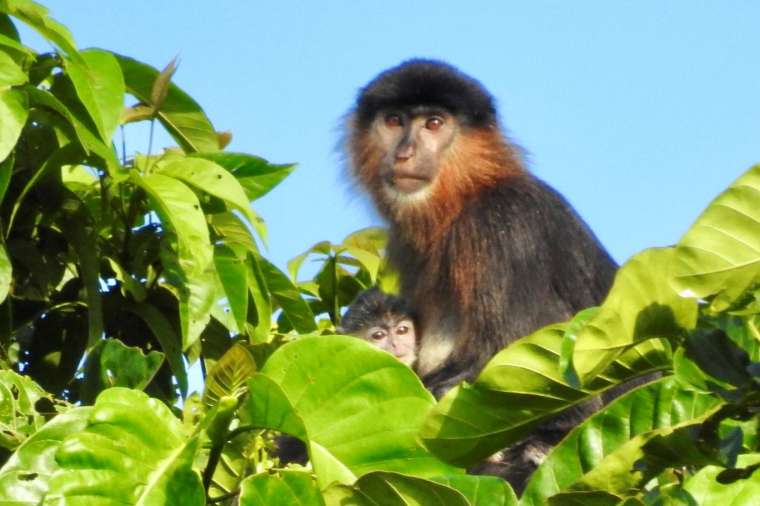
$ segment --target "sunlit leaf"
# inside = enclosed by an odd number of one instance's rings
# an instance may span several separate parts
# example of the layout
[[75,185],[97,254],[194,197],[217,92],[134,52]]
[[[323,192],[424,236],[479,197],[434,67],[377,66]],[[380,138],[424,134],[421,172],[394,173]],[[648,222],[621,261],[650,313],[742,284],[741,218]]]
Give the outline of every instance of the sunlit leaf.
[[305,337],[282,346],[268,359],[261,372],[251,380],[248,410],[253,425],[288,432],[306,441],[321,488],[334,481],[351,484],[353,477],[377,470],[405,472],[422,476],[446,475],[454,470],[428,455],[416,440],[417,432],[434,401],[414,373],[396,359],[361,340],[342,336],[318,337]]
[[674,286],[685,296],[703,298],[718,294],[711,306],[715,311],[725,309],[747,288],[760,280],[760,204],[760,165],[756,165],[735,181],[708,206],[678,243],[676,250],[676,261],[673,266]]
[[26,95],[16,90],[0,90],[0,161],[5,160],[15,145],[28,116],[28,108]]
[[347,504],[362,506],[378,505],[387,506],[406,506],[410,505],[431,506],[466,506],[480,504],[498,506],[500,502],[486,503],[470,503],[461,492],[442,484],[414,476],[390,472],[374,472],[361,477],[352,487],[340,486],[332,487],[325,492],[327,506],[335,506]]
[[676,252],[674,248],[649,249],[635,256],[619,269],[609,294],[601,306],[598,314],[589,320],[583,328],[578,332],[573,355],[573,365],[581,381],[585,382],[605,368],[623,351],[638,342],[654,337],[677,338],[696,325],[697,307],[695,300],[681,298],[671,287],[669,281]]
[[64,503],[95,504],[121,504],[205,505],[204,493],[199,474],[193,468],[193,461],[199,446],[199,436],[186,437],[180,422],[165,404],[138,391],[114,387],[101,393],[92,409],[86,428],[68,435],[56,453],[56,460],[60,468],[49,481],[50,488],[46,500]]
[[[760,468],[756,469],[749,478],[741,479],[727,484],[718,482],[717,477],[724,469],[716,466],[709,466],[703,468],[685,482],[683,489],[692,496],[696,504],[704,505],[739,506],[754,505],[760,495]],[[748,466],[760,462],[760,454],[740,456],[738,466]]]
[[13,450],[29,436],[35,433],[46,421],[45,415],[49,416],[55,413],[41,413],[36,406],[40,399],[50,399],[50,395],[46,392],[30,378],[8,370],[0,370],[0,447]]
[[161,107],[168,94],[170,82],[177,68],[177,59],[175,56],[159,74],[156,78],[151,89],[150,103],[156,111],[162,108]]
[[72,82],[80,100],[85,107],[99,134],[102,141],[109,143],[118,124],[123,106],[125,89],[124,79],[118,62],[112,53],[100,50],[92,49],[80,52],[83,62],[72,59],[64,59],[65,70]]
[[243,252],[240,256],[231,248],[223,245],[219,245],[214,248],[214,263],[228,303],[236,322],[238,329],[244,329],[247,320],[248,310],[248,290],[247,275],[248,267],[246,263],[247,255]]
[[256,200],[269,192],[291,173],[295,168],[296,164],[287,164],[281,165],[271,164],[262,158],[242,153],[199,153],[194,155],[214,162],[232,173],[245,190],[249,200]]
[[11,57],[4,52],[0,51],[0,89],[13,86],[17,86],[25,83],[28,79],[27,75],[14,61]]
[[7,13],[25,22],[45,38],[56,45],[65,52],[68,56],[76,58],[78,55],[72,35],[67,28],[53,19],[48,14],[48,9],[37,3],[31,0],[4,0],[2,3],[2,10]]
[[276,474],[268,473],[260,473],[249,477],[242,482],[239,502],[240,506],[257,506],[261,505],[274,506],[324,506],[325,502],[311,474],[303,471],[281,471]]
[[67,436],[81,432],[87,426],[92,407],[79,407],[55,417],[25,441],[10,458],[0,470],[0,503],[15,506],[40,504],[48,489],[48,484],[53,474],[59,470],[55,457],[56,451]]
[[471,506],[518,506],[518,501],[514,492],[506,481],[499,477],[490,476],[456,475],[450,476],[433,478],[433,481],[437,482],[459,491],[468,501]]
[[216,286],[216,275],[213,265],[213,254],[205,218],[195,194],[183,183],[173,178],[159,174],[140,176],[135,170],[131,174],[134,181],[148,193],[154,203],[155,209],[164,224],[174,231],[176,243],[177,267],[169,265],[166,272],[174,286],[180,290],[180,314],[182,327],[183,349],[187,349],[197,340],[208,322]]

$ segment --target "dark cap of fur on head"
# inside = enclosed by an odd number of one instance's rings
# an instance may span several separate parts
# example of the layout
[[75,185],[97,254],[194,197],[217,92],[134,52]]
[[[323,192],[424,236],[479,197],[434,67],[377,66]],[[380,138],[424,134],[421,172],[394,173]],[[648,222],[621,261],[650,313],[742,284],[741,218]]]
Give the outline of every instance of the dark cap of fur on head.
[[413,106],[417,105],[442,107],[456,116],[466,125],[474,127],[483,127],[496,124],[496,111],[493,98],[480,83],[447,63],[434,60],[412,59],[383,72],[362,89],[357,100],[356,114],[361,127],[365,127],[370,123],[377,112],[387,108]]
[[342,318],[339,330],[339,332],[350,333],[368,327],[370,323],[375,323],[389,314],[398,317],[413,317],[412,313],[410,309],[402,298],[381,292],[378,288],[371,288],[362,292],[356,299]]

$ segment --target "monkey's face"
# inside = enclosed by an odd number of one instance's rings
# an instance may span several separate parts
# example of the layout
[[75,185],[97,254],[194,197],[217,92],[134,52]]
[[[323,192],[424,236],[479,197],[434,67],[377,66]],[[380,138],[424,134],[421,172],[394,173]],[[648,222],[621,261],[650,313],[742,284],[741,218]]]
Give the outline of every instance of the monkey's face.
[[414,325],[411,320],[405,318],[392,322],[382,322],[381,324],[368,327],[362,337],[382,349],[392,354],[407,366],[411,366],[416,360],[416,338]]
[[396,200],[401,200],[412,197],[416,200],[427,195],[437,175],[442,161],[457,135],[459,128],[455,117],[441,108],[416,107],[407,109],[395,109],[378,111],[369,129],[372,143],[380,153],[378,172],[382,190],[386,196]]

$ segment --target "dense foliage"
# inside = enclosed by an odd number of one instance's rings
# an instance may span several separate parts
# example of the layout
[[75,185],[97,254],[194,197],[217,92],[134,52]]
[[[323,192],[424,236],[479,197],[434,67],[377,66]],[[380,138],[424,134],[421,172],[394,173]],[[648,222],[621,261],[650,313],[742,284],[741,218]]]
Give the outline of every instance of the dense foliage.
[[[397,360],[359,340],[333,334],[343,309],[360,290],[378,284],[390,290],[395,281],[382,262],[384,231],[371,228],[349,236],[342,244],[319,243],[292,261],[286,274],[261,255],[267,227],[249,205],[287,177],[293,165],[274,165],[252,155],[223,152],[230,134],[216,132],[198,103],[171,82],[174,64],[160,71],[128,57],[98,49],[78,50],[70,33],[31,0],[0,0],[0,450],[0,504],[176,504],[375,505],[747,505],[760,496],[758,423],[760,404],[760,165],[749,170],[713,201],[676,246],[644,251],[622,266],[605,304],[519,340],[495,356],[473,384],[461,384],[436,403],[413,372]],[[463,469],[521,438],[544,418],[631,379],[660,371],[659,378],[622,396],[574,430],[544,461],[519,500],[500,478],[467,476]],[[138,121],[162,126],[178,144],[159,153],[127,154],[124,126]],[[305,466],[281,464],[272,452],[274,437],[283,432],[305,442],[310,462]],[[40,54],[21,43],[16,27],[20,21],[38,32],[56,48]],[[188,394],[188,367],[201,363],[206,387],[201,394]],[[318,263],[314,278],[299,282],[300,267],[307,258]]]

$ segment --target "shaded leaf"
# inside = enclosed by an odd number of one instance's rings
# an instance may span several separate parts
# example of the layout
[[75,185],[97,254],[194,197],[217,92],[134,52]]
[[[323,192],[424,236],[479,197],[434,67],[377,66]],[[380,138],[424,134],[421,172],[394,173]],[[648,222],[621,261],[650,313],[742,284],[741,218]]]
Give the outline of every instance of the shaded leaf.
[[547,327],[514,342],[489,361],[473,385],[462,384],[448,392],[433,409],[421,432],[422,439],[430,450],[445,461],[464,466],[470,466],[524,437],[540,422],[609,388],[639,375],[643,375],[669,366],[671,361],[668,348],[660,341],[650,340],[622,355],[588,386],[581,389],[571,387],[559,370],[559,356],[566,325],[558,324]]
[[226,396],[239,398],[247,392],[246,382],[255,374],[257,368],[253,357],[242,344],[234,344],[220,359],[211,370],[207,376],[202,400],[205,405],[210,408],[216,405],[222,397]]
[[[328,506],[336,504],[365,504],[391,506],[423,505],[428,506],[469,506],[467,499],[457,490],[435,482],[417,477],[398,473],[386,472],[373,472],[362,477],[354,484],[353,488],[359,495],[358,503],[352,496],[350,502],[345,502],[344,498],[330,498],[329,494],[326,502]],[[499,503],[490,503],[495,505]]]
[[248,288],[247,277],[248,267],[246,263],[247,254],[240,256],[232,249],[222,244],[214,247],[214,262],[226,298],[236,322],[237,326],[242,332],[245,328],[248,311]]
[[[602,487],[612,493],[611,484],[617,481],[632,479],[632,469],[626,467],[631,461],[620,460],[620,456],[627,456],[632,459],[643,456],[640,448],[646,438],[629,443],[635,438],[671,428],[698,418],[718,406],[719,400],[709,394],[696,392],[680,384],[672,377],[666,377],[631,391],[617,399],[577,427],[552,450],[530,479],[521,498],[522,506],[536,506],[548,504],[549,497],[567,489],[584,475],[596,469],[606,477],[610,486]],[[615,460],[623,464],[617,468],[610,466]],[[618,456],[605,460],[616,451]],[[620,472],[623,476],[616,476],[614,471]]]
[[[217,151],[219,147],[217,136],[211,123],[199,105],[188,95],[173,83],[169,83],[167,95],[158,113],[158,117],[161,123],[185,152],[208,151]],[[155,68],[123,55],[114,54],[121,66],[128,92],[147,104],[150,104],[152,90],[159,73]]]
[[93,402],[98,393],[108,388],[117,386],[141,390],[145,388],[163,363],[164,354],[152,350],[145,355],[139,347],[127,346],[117,339],[106,339],[100,341],[88,352],[84,367],[85,380],[82,389],[82,398],[84,402],[89,403]]
[[301,296],[300,292],[288,277],[269,261],[262,257],[256,256],[257,263],[261,270],[262,277],[266,283],[272,301],[282,308],[284,316],[296,331],[302,334],[317,331],[314,315],[308,305]]

